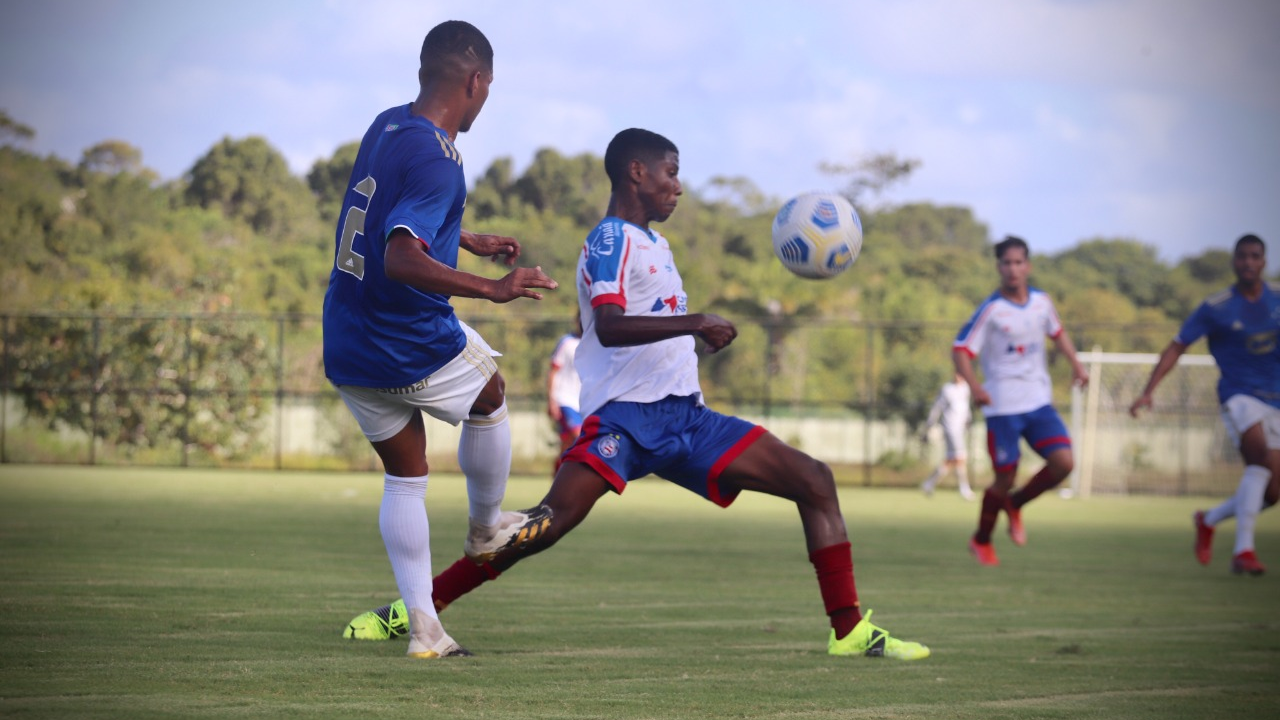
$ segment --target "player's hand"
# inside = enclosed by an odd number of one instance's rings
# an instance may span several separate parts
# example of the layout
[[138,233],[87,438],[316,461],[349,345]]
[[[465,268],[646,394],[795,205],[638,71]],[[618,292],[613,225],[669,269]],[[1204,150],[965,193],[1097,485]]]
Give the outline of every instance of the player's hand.
[[462,230],[460,238],[460,245],[473,254],[484,257],[490,257],[492,262],[497,262],[501,259],[509,267],[514,265],[521,253],[521,247],[518,241],[511,237],[488,234],[477,234]]
[[1130,416],[1138,419],[1141,409],[1150,409],[1152,406],[1152,399],[1150,394],[1145,393],[1138,397],[1131,405],[1129,409]]
[[702,314],[702,323],[696,334],[706,342],[709,353],[714,353],[729,345],[737,337],[737,330],[731,322],[719,315],[709,314]]
[[540,266],[533,268],[517,268],[496,282],[494,294],[488,299],[495,303],[506,303],[519,298],[542,299],[543,294],[529,288],[539,288],[554,289],[558,288],[558,283],[545,274]]
[[989,393],[982,387],[980,386],[975,388],[971,388],[971,396],[976,405],[981,406],[985,406],[991,404],[991,398]]
[[1083,366],[1077,365],[1073,370],[1073,385],[1082,388],[1087,386],[1090,378],[1088,373]]

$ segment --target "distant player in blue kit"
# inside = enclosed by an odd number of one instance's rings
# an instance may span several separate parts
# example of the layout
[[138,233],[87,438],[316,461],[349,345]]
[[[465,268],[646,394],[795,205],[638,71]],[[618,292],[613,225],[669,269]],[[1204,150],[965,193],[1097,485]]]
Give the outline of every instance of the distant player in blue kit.
[[1245,468],[1236,493],[1217,507],[1192,515],[1196,530],[1195,553],[1200,563],[1209,564],[1214,527],[1223,520],[1236,516],[1236,537],[1231,572],[1261,575],[1266,570],[1254,552],[1254,528],[1259,511],[1280,501],[1280,284],[1264,282],[1265,243],[1256,235],[1244,235],[1235,243],[1232,264],[1237,281],[1233,286],[1207,298],[1185,322],[1179,332],[1161,354],[1141,395],[1131,404],[1130,413],[1136,418],[1141,409],[1152,407],[1152,393],[1189,346],[1204,336],[1221,373],[1217,391],[1226,430],[1241,453]]
[[[376,118],[362,139],[338,223],[334,265],[323,305],[324,370],[382,460],[386,474],[378,523],[404,603],[410,634],[409,656],[426,658],[467,654],[442,628],[433,605],[429,529],[424,500],[428,479],[423,411],[452,424],[463,423],[457,458],[467,481],[471,526],[466,545],[488,539],[507,525],[524,523],[524,515],[500,512],[510,468],[511,443],[503,381],[492,359],[496,354],[478,334],[457,319],[449,300],[454,295],[505,303],[518,298],[542,298],[533,288],[556,288],[556,283],[536,268],[518,268],[496,281],[456,270],[459,247],[479,256],[504,256],[513,265],[521,249],[515,239],[462,232],[461,223],[467,195],[461,155],[454,144],[458,133],[468,131],[485,103],[493,77],[493,50],[482,32],[465,22],[449,21],[430,30],[421,48],[418,97],[413,103],[388,109]],[[344,634],[356,637],[369,628],[353,623]]]
[[576,275],[583,334],[575,359],[582,384],[581,405],[585,418],[582,434],[567,453],[544,500],[526,512],[530,520],[514,534],[478,545],[435,580],[435,599],[438,610],[529,556],[548,548],[579,524],[606,492],[622,493],[631,481],[653,473],[725,508],[745,489],[795,501],[830,624],[827,653],[915,660],[929,656],[929,649],[918,643],[899,640],[869,622],[871,611],[862,614],[854,582],[851,549],[830,468],[752,423],[712,411],[704,405],[698,377],[695,337],[703,339],[710,353],[725,349],[738,335],[734,325],[718,315],[688,312],[687,297],[668,242],[651,224],[664,221],[675,211],[681,191],[678,150],[668,139],[646,130],[630,129],[618,133],[609,144],[603,161],[613,189],[605,217],[590,233],[582,249]]
[[[987,424],[988,448],[995,473],[994,483],[983,495],[978,528],[969,543],[969,550],[982,565],[999,565],[991,537],[1001,509],[1007,513],[1010,538],[1019,547],[1027,542],[1020,510],[1035,498],[1061,483],[1071,472],[1074,462],[1070,437],[1062,420],[1052,405],[1052,389],[1045,353],[1047,336],[1072,365],[1075,384],[1084,385],[1089,377],[1076,355],[1076,351],[1048,295],[1028,285],[1031,268],[1028,244],[1019,237],[1008,236],[994,247],[1001,283],[999,289],[982,303],[953,343],[953,359],[957,371],[970,386],[974,401],[983,409]],[[1021,438],[1046,460],[1046,465],[1021,488],[1013,491],[1019,462]],[[971,359],[981,357],[984,383],[979,383]]]

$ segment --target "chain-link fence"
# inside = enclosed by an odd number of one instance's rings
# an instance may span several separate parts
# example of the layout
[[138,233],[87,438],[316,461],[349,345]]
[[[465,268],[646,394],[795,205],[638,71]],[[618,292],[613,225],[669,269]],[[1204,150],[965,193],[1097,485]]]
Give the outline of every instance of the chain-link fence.
[[[3,366],[0,370],[0,462],[318,469],[377,469],[379,462],[323,374],[319,316],[2,315]],[[838,322],[815,318],[735,318],[740,336],[725,352],[701,356],[701,378],[708,405],[761,423],[784,440],[831,464],[842,484],[905,485],[918,483],[940,458],[941,446],[920,441],[918,431],[941,384],[951,377],[950,345],[963,319],[943,322]],[[1214,439],[1202,440],[1206,428],[1220,426],[1211,385],[1175,390],[1172,377],[1162,389],[1161,414],[1138,426],[1145,439],[1123,451],[1124,463],[1094,449],[1100,471],[1093,474],[1093,492],[1230,492],[1238,474]],[[568,319],[511,315],[463,317],[497,350],[511,408],[515,471],[548,472],[558,445],[545,411],[545,374],[554,345],[569,327]],[[1177,329],[1145,327],[1087,326],[1070,328],[1079,346],[1127,352],[1158,350]],[[436,469],[456,469],[457,428],[428,421],[429,460]],[[971,471],[978,479],[990,472],[980,419],[971,431]],[[1067,363],[1059,359],[1050,364],[1064,418],[1072,405]],[[1103,394],[1127,408],[1132,382]],[[1112,434],[1127,421],[1098,420],[1097,433]],[[1027,452],[1024,470],[1034,470],[1033,453]],[[1088,445],[1077,449],[1077,468]]]

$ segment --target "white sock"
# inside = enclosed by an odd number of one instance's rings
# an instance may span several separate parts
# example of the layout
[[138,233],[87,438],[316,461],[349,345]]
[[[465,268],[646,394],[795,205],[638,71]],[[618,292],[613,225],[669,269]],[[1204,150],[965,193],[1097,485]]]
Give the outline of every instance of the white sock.
[[384,480],[384,490],[379,516],[379,525],[400,593],[408,609],[417,609],[433,618],[437,618],[432,597],[433,588],[429,525],[424,500],[429,476],[409,478],[398,477],[387,474]]
[[1223,521],[1231,518],[1236,515],[1236,495],[1233,495],[1217,506],[1205,512],[1204,519],[1205,524],[1212,527]]
[[511,434],[506,403],[488,416],[473,415],[464,420],[458,450],[458,464],[466,478],[471,518],[482,525],[493,525],[498,521],[511,467]]
[[1270,470],[1263,466],[1250,465],[1246,467],[1236,494],[1236,515],[1237,523],[1234,555],[1254,548],[1254,530],[1257,517],[1262,508],[1263,497],[1270,480]]
[[967,471],[963,465],[959,465],[955,470],[958,486],[962,492],[967,491],[971,492],[967,475]]
[[924,487],[932,488],[935,487],[941,476],[942,467],[938,466],[933,472],[923,483]]

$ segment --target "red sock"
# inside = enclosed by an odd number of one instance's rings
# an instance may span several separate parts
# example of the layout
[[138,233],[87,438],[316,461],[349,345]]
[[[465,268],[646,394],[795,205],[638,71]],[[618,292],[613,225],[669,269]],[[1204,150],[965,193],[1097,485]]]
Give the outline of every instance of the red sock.
[[997,521],[1000,512],[1004,507],[1007,496],[997,493],[993,488],[989,488],[984,492],[978,529],[974,536],[974,540],[980,544],[989,544],[991,540],[991,535]]
[[850,542],[845,542],[814,551],[810,554],[809,558],[815,569],[826,611],[837,638],[844,638],[862,618],[854,580]]
[[1065,478],[1054,478],[1050,468],[1046,465],[1022,488],[1010,495],[1010,503],[1014,509],[1020,509],[1036,497],[1058,485]]
[[464,556],[433,579],[433,603],[437,612],[442,611],[455,600],[486,582],[497,578],[501,573],[488,563],[478,565]]

